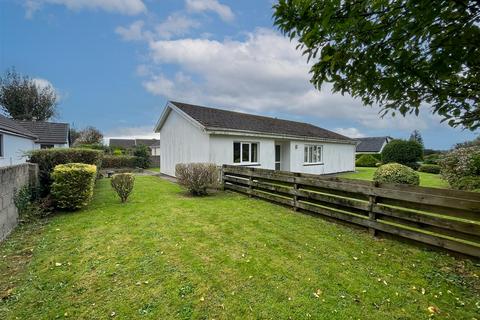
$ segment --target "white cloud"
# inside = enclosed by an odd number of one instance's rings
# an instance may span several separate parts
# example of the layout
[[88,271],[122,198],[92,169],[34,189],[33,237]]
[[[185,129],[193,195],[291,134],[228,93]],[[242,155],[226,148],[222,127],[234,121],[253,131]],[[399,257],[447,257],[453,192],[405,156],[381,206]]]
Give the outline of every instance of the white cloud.
[[32,80],[35,84],[39,90],[41,90],[49,86],[54,90],[57,98],[57,102],[60,102],[68,98],[68,94],[64,92],[62,92],[52,84],[49,80],[41,78],[33,78]]
[[396,117],[392,120],[390,116],[381,119],[378,114],[379,108],[364,107],[360,101],[349,96],[331,93],[329,84],[320,91],[316,90],[310,82],[309,66],[296,48],[296,43],[270,30],[258,29],[248,35],[244,41],[199,39],[188,38],[175,40],[161,40],[149,42],[150,55],[153,63],[160,66],[171,65],[180,70],[171,76],[164,73],[152,75],[144,81],[144,87],[153,94],[168,98],[215,106],[232,108],[252,113],[285,113],[295,116],[313,116],[320,119],[330,119],[351,120],[357,124],[370,128],[385,129],[394,128],[406,130],[427,128],[428,117]]
[[361,133],[357,128],[351,127],[349,128],[337,128],[332,131],[334,131],[342,135],[352,138],[360,138],[365,137],[365,134]]
[[165,39],[169,39],[173,36],[181,36],[186,34],[193,28],[197,28],[201,25],[199,22],[184,15],[179,13],[175,13],[169,16],[168,16],[166,20],[159,24],[155,28],[156,34],[161,38]]
[[112,12],[129,15],[136,15],[148,11],[142,0],[27,0],[24,5],[26,10],[26,16],[30,17],[44,5],[51,4],[66,6],[68,9],[77,11],[84,9],[103,10],[108,12]]
[[152,31],[144,29],[146,23],[142,20],[136,21],[126,27],[120,26],[115,29],[115,32],[121,36],[123,40],[130,41],[152,41],[156,39],[169,39],[175,36],[183,36],[189,33],[192,28],[197,28],[201,25],[199,22],[184,15],[179,13],[175,13],[170,15],[162,22],[154,26]]
[[146,126],[122,127],[117,127],[110,130],[105,133],[105,140],[108,141],[108,139],[115,138],[131,139],[134,138],[147,139],[154,138],[159,139],[159,134],[154,132],[154,125],[150,126]]
[[235,16],[233,12],[229,6],[222,4],[217,0],[186,0],[186,5],[188,10],[192,12],[201,12],[210,11],[214,12],[219,15],[222,20],[226,21],[230,21],[234,20]]
[[115,32],[121,36],[123,40],[130,41],[135,41],[146,40],[146,36],[144,33],[143,29],[144,25],[144,21],[140,20],[134,22],[127,27],[124,27],[120,26],[115,29]]

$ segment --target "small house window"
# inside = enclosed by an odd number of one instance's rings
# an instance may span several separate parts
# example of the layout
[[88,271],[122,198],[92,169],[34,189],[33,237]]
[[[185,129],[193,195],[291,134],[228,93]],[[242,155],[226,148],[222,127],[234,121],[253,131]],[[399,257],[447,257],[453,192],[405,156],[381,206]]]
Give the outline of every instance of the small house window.
[[304,150],[304,163],[309,164],[317,164],[322,163],[323,159],[323,146],[321,145],[305,145]]
[[0,134],[0,157],[3,157],[4,155],[4,145],[3,134]]
[[258,143],[246,142],[233,142],[233,162],[243,164],[254,163],[258,163]]

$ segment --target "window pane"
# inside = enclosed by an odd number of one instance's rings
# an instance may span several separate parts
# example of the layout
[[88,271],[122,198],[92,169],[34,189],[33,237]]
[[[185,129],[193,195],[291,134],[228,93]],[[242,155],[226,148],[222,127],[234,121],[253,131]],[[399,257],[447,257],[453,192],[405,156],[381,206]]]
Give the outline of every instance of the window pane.
[[312,162],[315,163],[317,162],[317,146],[312,146]]
[[233,154],[233,159],[234,163],[240,163],[240,143],[238,142],[234,142],[233,149],[234,147]]
[[322,154],[323,146],[318,146],[318,151],[317,149],[318,155],[318,162],[322,162]]
[[242,146],[242,162],[249,162],[249,150],[250,144],[246,143],[243,143]]
[[308,161],[308,146],[305,146],[304,149],[304,163],[307,163]]
[[258,148],[258,144],[254,143],[251,146],[252,150],[251,151],[251,162],[258,162],[257,153]]
[[308,150],[309,149],[308,155],[309,153],[308,162],[310,163],[314,162],[313,161],[312,146],[309,146]]

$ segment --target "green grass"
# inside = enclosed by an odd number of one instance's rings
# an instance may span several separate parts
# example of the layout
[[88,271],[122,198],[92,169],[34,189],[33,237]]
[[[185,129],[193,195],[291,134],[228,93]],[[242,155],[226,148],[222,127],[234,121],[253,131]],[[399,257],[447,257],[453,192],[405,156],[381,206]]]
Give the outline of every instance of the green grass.
[[[445,180],[441,179],[440,175],[436,174],[426,173],[422,172],[418,172],[420,179],[420,186],[426,187],[443,188],[449,188],[448,184]],[[340,177],[354,179],[369,180],[373,180],[373,175],[377,168],[363,167],[357,167],[356,172],[344,173],[337,175]]]
[[151,167],[153,168],[148,168],[147,170],[155,172],[160,172],[160,167]]
[[442,253],[388,239],[374,239],[364,231],[340,225],[265,202],[229,192],[203,198],[194,198],[186,195],[178,186],[155,177],[137,177],[135,191],[127,203],[122,205],[112,192],[108,180],[99,180],[92,205],[79,212],[56,215],[43,224],[30,225],[17,229],[0,247],[0,319],[214,319],[430,319],[429,307],[439,308],[434,319],[478,319],[480,286],[480,267],[469,260],[458,260]]

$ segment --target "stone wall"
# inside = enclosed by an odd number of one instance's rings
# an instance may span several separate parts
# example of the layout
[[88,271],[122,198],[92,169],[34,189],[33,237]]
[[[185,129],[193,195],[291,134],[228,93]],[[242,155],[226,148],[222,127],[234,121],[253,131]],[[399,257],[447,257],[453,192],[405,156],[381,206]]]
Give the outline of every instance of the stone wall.
[[0,241],[6,238],[16,226],[18,222],[18,213],[14,203],[15,192],[26,185],[36,185],[38,182],[38,166],[35,164],[26,163],[12,166],[0,167]]

